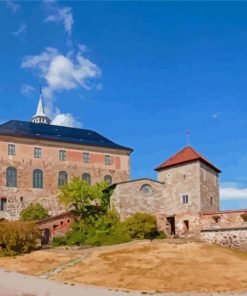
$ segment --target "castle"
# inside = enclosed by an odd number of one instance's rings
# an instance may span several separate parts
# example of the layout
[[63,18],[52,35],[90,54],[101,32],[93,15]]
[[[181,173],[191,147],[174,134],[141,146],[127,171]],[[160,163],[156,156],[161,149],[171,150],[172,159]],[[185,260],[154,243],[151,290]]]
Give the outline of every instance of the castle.
[[45,115],[41,92],[36,114],[32,118],[31,122],[20,121],[12,120],[0,125],[0,153],[1,157],[0,174],[0,218],[11,219],[18,219],[21,210],[31,203],[38,202],[48,209],[51,215],[55,215],[64,210],[60,204],[58,204],[56,196],[59,188],[74,176],[79,177],[85,180],[90,184],[96,183],[104,180],[110,184],[128,180],[130,173],[130,164],[129,160],[132,149],[115,143],[105,137],[94,131],[90,130],[51,125],[51,120]]
[[195,236],[205,240],[247,249],[247,210],[220,211],[219,180],[220,170],[203,156],[189,146],[186,147],[164,162],[155,169],[158,175],[157,180],[145,178],[130,181],[130,156],[133,150],[115,143],[94,131],[89,130],[52,125],[43,108],[42,95],[40,95],[37,111],[30,122],[12,120],[0,126],[0,151],[1,155],[0,178],[0,218],[11,219],[18,219],[20,211],[30,203],[38,202],[48,209],[52,217],[44,220],[43,229],[49,230],[48,234],[66,230],[65,226],[71,221],[71,217],[63,213],[64,209],[58,202],[56,197],[60,186],[66,183],[74,176],[80,177],[91,184],[104,180],[114,189],[111,198],[111,207],[117,211],[121,219],[125,219],[137,212],[144,212],[156,215],[159,227],[169,235],[190,236]]

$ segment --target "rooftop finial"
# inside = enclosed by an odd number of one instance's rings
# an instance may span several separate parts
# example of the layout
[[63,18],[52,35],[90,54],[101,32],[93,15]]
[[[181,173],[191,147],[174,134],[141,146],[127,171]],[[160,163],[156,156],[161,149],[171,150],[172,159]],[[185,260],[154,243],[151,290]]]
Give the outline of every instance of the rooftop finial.
[[190,146],[190,141],[191,133],[189,129],[186,130],[187,142],[187,146]]

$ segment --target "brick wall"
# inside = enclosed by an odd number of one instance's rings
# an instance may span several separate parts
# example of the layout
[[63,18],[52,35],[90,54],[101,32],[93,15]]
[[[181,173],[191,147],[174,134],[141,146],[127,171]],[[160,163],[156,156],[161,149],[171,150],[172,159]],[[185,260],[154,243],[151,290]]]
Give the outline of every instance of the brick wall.
[[[55,142],[33,139],[15,138],[0,136],[0,198],[7,199],[7,211],[0,211],[0,216],[9,219],[17,219],[19,215],[20,210],[32,202],[38,202],[48,209],[50,215],[58,214],[65,209],[59,204],[56,198],[58,191],[58,173],[61,171],[66,171],[70,180],[73,176],[81,177],[83,173],[91,174],[92,184],[104,180],[105,175],[112,175],[112,182],[119,182],[128,180],[130,172],[129,160],[130,152],[121,150],[79,145],[75,145],[68,143]],[[6,187],[6,168],[13,165],[17,170],[17,188]],[[41,169],[43,172],[43,189],[33,189],[33,169]],[[8,156],[8,144],[15,144],[16,148],[16,155],[12,156]],[[34,158],[34,147],[42,147],[42,158]],[[84,163],[83,161],[83,152],[90,152],[90,163]],[[59,150],[66,150],[66,161],[59,160]],[[111,155],[112,163],[107,166],[104,161],[104,155]]]

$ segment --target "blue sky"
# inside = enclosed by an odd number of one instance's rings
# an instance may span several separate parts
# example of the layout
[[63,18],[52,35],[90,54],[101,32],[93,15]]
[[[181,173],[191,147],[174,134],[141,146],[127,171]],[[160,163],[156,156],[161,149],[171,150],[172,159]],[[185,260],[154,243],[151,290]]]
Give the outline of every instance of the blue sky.
[[222,170],[221,179],[221,209],[247,208],[247,82],[247,2],[58,2],[54,1],[32,2],[8,2],[0,2],[0,96],[1,100],[0,117],[1,122],[13,119],[28,120],[35,113],[40,83],[43,87],[43,92],[47,111],[55,123],[79,126],[98,131],[118,143],[132,147],[134,151],[132,158],[132,178],[146,177],[156,178],[153,168],[186,145],[186,128],[191,130],[191,145]]

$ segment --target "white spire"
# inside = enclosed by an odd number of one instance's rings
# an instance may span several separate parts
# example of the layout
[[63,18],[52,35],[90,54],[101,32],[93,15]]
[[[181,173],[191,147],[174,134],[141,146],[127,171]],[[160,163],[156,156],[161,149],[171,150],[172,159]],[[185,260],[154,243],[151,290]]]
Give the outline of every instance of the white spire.
[[42,93],[41,88],[40,86],[40,93],[39,100],[36,113],[32,118],[32,122],[35,123],[39,123],[50,124],[51,121],[50,120],[45,113],[43,105]]
[[33,116],[46,116],[43,105],[42,95],[40,92],[40,95],[37,109],[36,114]]

